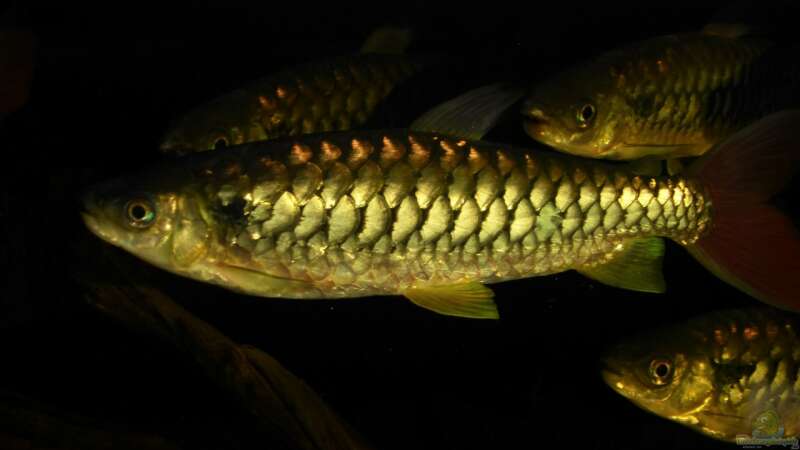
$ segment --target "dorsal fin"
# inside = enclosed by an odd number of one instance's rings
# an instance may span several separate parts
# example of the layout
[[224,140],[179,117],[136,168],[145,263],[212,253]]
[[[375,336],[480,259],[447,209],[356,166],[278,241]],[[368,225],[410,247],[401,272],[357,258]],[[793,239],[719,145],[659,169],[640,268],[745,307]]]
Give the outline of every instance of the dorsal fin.
[[404,54],[413,40],[413,30],[410,28],[386,26],[376,29],[366,38],[360,50],[361,54],[376,54],[399,55]]
[[706,34],[732,38],[758,38],[776,42],[794,42],[796,24],[800,16],[800,3],[795,0],[733,0],[716,11],[709,19],[702,32]]
[[525,89],[511,84],[499,83],[475,89],[441,104],[428,111],[412,123],[411,130],[416,131],[441,133],[460,138],[475,140],[481,139],[490,130],[495,126],[505,112],[525,94]]
[[745,24],[737,23],[710,23],[702,28],[703,34],[732,38],[739,38],[743,36],[750,35],[752,31],[752,27]]

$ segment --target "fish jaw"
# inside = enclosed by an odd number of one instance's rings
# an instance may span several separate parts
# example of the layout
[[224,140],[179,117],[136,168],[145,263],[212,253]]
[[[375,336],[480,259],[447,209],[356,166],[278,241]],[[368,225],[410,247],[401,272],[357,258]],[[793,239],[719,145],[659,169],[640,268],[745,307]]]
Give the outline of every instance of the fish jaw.
[[523,127],[525,132],[532,138],[537,141],[557,149],[561,149],[568,145],[569,141],[569,137],[563,132],[563,128],[556,125],[550,117],[542,110],[538,108],[528,108],[523,111],[525,117],[523,121]]
[[603,361],[603,367],[601,370],[601,377],[606,384],[618,394],[635,403],[638,396],[637,389],[630,383],[626,381],[631,378],[631,374],[625,368],[621,362],[613,358],[609,357]]
[[608,144],[602,146],[580,143],[587,137],[585,133],[591,133],[591,130],[574,130],[560,123],[556,119],[549,116],[541,109],[535,107],[523,108],[523,129],[531,138],[548,146],[560,152],[571,154],[577,156],[595,159],[623,159],[616,154],[614,145]]

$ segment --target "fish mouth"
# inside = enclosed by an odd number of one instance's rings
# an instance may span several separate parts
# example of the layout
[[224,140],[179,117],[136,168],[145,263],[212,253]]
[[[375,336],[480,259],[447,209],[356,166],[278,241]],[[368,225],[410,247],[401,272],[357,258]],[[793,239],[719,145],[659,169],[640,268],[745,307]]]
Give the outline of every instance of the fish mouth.
[[534,123],[545,123],[549,122],[549,118],[545,112],[541,109],[536,107],[526,106],[521,110],[522,114],[526,117],[526,121]]
[[523,124],[524,129],[527,134],[534,139],[540,141],[546,141],[548,136],[547,130],[551,122],[548,116],[541,109],[534,107],[527,106],[523,108],[522,113],[524,117]]
[[81,217],[86,227],[95,235],[106,241],[112,241],[111,237],[106,233],[104,232],[102,227],[101,227],[98,219],[95,215],[88,211],[85,210],[80,212]]
[[544,141],[547,136],[546,129],[547,122],[537,119],[526,118],[523,122],[523,126],[526,133],[532,138],[539,141]]
[[82,207],[80,213],[82,219],[87,228],[95,235],[108,242],[114,243],[116,238],[108,233],[101,224],[97,213],[98,209],[98,205],[95,197],[91,191],[88,191],[81,196],[80,200]]
[[619,393],[624,393],[625,387],[622,380],[624,379],[624,373],[616,368],[616,366],[612,360],[607,359],[603,361],[601,371],[601,376],[605,383],[609,385],[613,389]]
[[159,146],[160,152],[170,155],[179,156],[183,156],[190,153],[191,149],[188,145],[176,142],[170,141],[166,141]]

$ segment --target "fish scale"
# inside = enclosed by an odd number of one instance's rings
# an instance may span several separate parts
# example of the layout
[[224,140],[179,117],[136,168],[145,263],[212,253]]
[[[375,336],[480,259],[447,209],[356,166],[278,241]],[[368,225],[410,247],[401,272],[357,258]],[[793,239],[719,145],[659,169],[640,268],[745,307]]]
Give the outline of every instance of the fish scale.
[[[647,48],[641,49],[637,57],[639,62],[628,66],[621,72],[611,69],[620,80],[620,87],[631,85],[627,89],[629,102],[645,102],[652,106],[638,115],[630,117],[632,134],[627,138],[632,142],[650,142],[653,133],[661,132],[664,145],[685,142],[685,136],[705,129],[708,141],[715,141],[753,118],[764,114],[766,100],[772,93],[772,87],[762,81],[768,69],[754,64],[769,46],[765,43],[757,40],[715,38],[703,35],[678,37],[668,36],[651,40]],[[602,62],[612,66],[619,66],[612,56]],[[764,96],[762,104],[750,102]],[[701,103],[699,96],[705,97],[705,108]],[[701,108],[707,111],[707,115],[698,114]],[[711,130],[706,129],[708,124],[712,125]]]
[[422,62],[407,56],[368,54],[347,57],[312,63],[265,78],[220,97],[187,113],[176,122],[165,135],[161,148],[164,152],[184,153],[214,149],[220,139],[227,146],[287,136],[335,130],[344,130],[365,123],[380,101],[389,95],[394,87],[422,69]]
[[[752,63],[765,48],[763,44],[744,45],[739,41],[736,46],[729,45],[729,40],[717,40],[703,39],[694,41],[677,41],[663,59],[655,58],[649,54],[642,55],[640,64],[632,66],[632,70],[625,72],[625,80],[634,82],[631,98],[647,95],[645,86],[654,83],[653,92],[664,93],[666,106],[654,101],[654,106],[659,113],[654,116],[647,112],[645,126],[637,128],[639,141],[644,143],[644,135],[653,131],[652,127],[656,122],[653,118],[658,117],[670,130],[670,143],[683,133],[702,126],[701,117],[696,114],[697,104],[696,96],[707,89],[717,94],[706,119],[713,122],[724,122],[726,126],[735,127],[739,125],[741,112],[747,111],[745,101],[746,90],[739,89],[740,85],[736,73],[745,73],[746,79],[752,70]],[[712,58],[718,58],[717,64],[703,64],[694,57],[696,53]],[[644,77],[647,72],[656,70],[663,73],[671,71],[673,76],[655,77]],[[706,72],[710,72],[708,85],[701,83],[696,84],[692,81]],[[740,105],[732,104],[738,99],[742,100]],[[733,97],[733,91],[739,91],[737,96]],[[691,110],[690,105],[696,105]]]
[[[228,151],[224,157],[210,156],[196,167],[198,191],[206,193],[203,202],[214,218],[214,258],[256,271],[313,283],[314,289],[297,293],[298,297],[348,297],[401,292],[415,284],[471,281],[494,282],[598,265],[615,257],[627,239],[652,235],[667,236],[687,244],[702,236],[709,222],[709,208],[702,187],[690,179],[640,177],[597,162],[569,161],[556,155],[448,138],[440,135],[397,131],[317,135],[285,141],[259,143]],[[227,208],[232,202],[242,205],[239,210]]]

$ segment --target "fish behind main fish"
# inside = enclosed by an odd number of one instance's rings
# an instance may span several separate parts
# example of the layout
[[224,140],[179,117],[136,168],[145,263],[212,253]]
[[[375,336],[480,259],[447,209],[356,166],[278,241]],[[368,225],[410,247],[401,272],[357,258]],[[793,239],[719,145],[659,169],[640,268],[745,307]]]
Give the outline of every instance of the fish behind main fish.
[[796,315],[765,308],[716,312],[630,339],[611,350],[605,358],[603,378],[610,387],[646,411],[677,422],[716,439],[734,441],[739,436],[770,438],[797,438],[800,433],[800,324]]
[[482,284],[555,273],[573,269],[609,285],[646,292],[664,292],[661,267],[665,236],[683,245],[715,274],[755,297],[788,309],[799,310],[800,242],[792,225],[766,202],[792,174],[791,166],[800,158],[795,148],[800,138],[800,110],[772,115],[734,136],[691,168],[688,176],[643,177],[618,166],[545,152],[416,131],[355,131],[301,136],[234,147],[224,152],[204,152],[142,174],[113,181],[91,190],[84,200],[84,221],[95,234],[155,265],[178,274],[257,296],[297,298],[337,298],[402,294],[419,305],[444,314],[481,318],[497,318],[491,291]]
[[422,59],[396,54],[360,54],[309,63],[295,68],[287,69],[222,96],[185,114],[172,125],[162,141],[161,150],[168,153],[182,154],[197,151],[211,150],[256,141],[319,132],[349,129],[366,122],[378,104],[390,94],[396,86],[420,71],[424,66]]
[[611,51],[571,68],[532,88],[522,108],[525,130],[531,137],[560,151],[592,158],[627,160],[645,157],[668,158],[699,156],[731,134],[767,114],[800,104],[800,67],[797,48],[779,48],[765,39],[726,34],[714,27],[707,27],[708,31],[656,37]]

